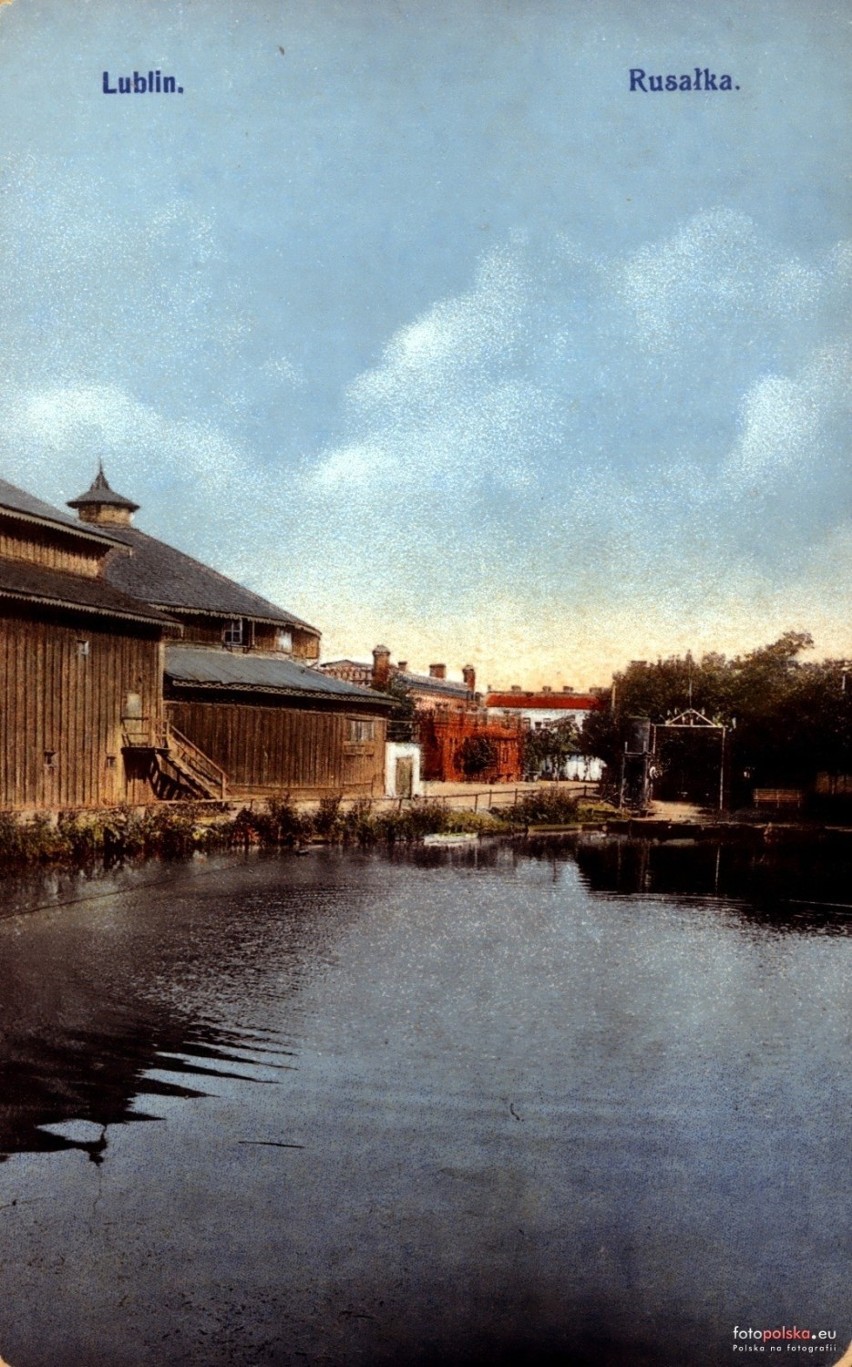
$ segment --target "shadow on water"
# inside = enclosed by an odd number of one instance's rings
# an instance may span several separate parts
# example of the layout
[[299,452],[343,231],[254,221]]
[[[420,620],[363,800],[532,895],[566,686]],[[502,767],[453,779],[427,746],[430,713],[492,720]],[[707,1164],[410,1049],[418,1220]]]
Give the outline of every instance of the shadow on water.
[[[146,971],[165,954],[165,973],[172,975],[169,959],[187,957],[179,920],[155,915],[165,887],[172,896],[184,883],[210,923],[202,954],[208,976],[217,981],[228,964],[257,954],[275,924],[286,946],[289,990],[297,989],[300,963],[327,952],[339,928],[309,896],[314,860],[284,860],[281,866],[291,887],[278,904],[252,894],[251,879],[235,893],[240,918],[224,913],[215,880],[204,878],[205,871],[241,878],[234,861],[180,870],[151,863],[140,869],[85,873],[38,871],[6,888],[5,915],[48,908],[58,920],[46,933],[40,957],[16,953],[10,938],[0,969],[0,1160],[11,1153],[80,1150],[101,1162],[108,1126],[158,1119],[136,1107],[138,1099],[205,1097],[216,1078],[249,1078],[239,1067],[267,1053],[260,1037],[231,1032],[200,1017],[190,1005],[144,989]],[[784,848],[706,842],[661,842],[585,835],[537,837],[522,842],[486,841],[465,848],[398,848],[378,857],[379,863],[470,876],[514,868],[527,859],[551,864],[556,878],[573,863],[591,894],[648,895],[705,900],[744,922],[756,922],[777,932],[843,935],[851,928],[850,862],[843,852],[815,844]],[[124,895],[144,894],[151,935],[142,934],[147,921],[134,912],[125,945],[114,968],[119,989],[111,991],[91,972],[88,921],[94,908],[110,906]],[[332,887],[342,879],[351,915],[368,892],[368,870],[377,857],[352,854],[323,863]],[[80,1120],[101,1131],[92,1137],[49,1131]],[[76,933],[69,934],[67,920],[77,916]]]
[[[94,1163],[103,1161],[109,1126],[159,1120],[159,1115],[138,1108],[139,1099],[192,1098],[207,1097],[224,1078],[263,1085],[276,1079],[254,1075],[293,1067],[280,1058],[290,1052],[261,1030],[230,1029],[210,1017],[202,984],[227,983],[228,965],[258,958],[271,927],[284,927],[284,938],[293,940],[282,991],[297,991],[306,954],[334,933],[331,924],[314,936],[311,929],[319,914],[298,880],[288,896],[257,898],[248,879],[234,906],[206,872],[240,882],[241,867],[232,859],[203,864],[161,865],[154,860],[141,867],[95,871],[35,870],[9,883],[4,900],[4,935],[0,966],[0,1163],[15,1153],[85,1152]],[[287,923],[298,915],[302,932],[290,938]],[[196,917],[201,915],[204,932],[200,937]],[[174,915],[176,903],[189,915]],[[294,860],[281,863],[293,871]]]
[[[133,1110],[137,1097],[199,1098],[208,1094],[202,1087],[147,1075],[152,1071],[197,1079],[246,1078],[245,1074],[221,1065],[245,1063],[244,1055],[230,1052],[224,1031],[208,1031],[161,1010],[146,1010],[143,1002],[133,1002],[122,1011],[112,1006],[89,1010],[86,1025],[48,1023],[16,1013],[15,1022],[4,1020],[0,1032],[0,1162],[13,1153],[76,1150],[87,1153],[93,1162],[101,1161],[106,1145],[106,1130],[112,1125],[157,1120],[158,1116]],[[41,1127],[65,1125],[73,1121],[100,1127],[102,1134],[96,1138],[77,1138]],[[246,1048],[245,1037],[232,1037],[232,1047]]]

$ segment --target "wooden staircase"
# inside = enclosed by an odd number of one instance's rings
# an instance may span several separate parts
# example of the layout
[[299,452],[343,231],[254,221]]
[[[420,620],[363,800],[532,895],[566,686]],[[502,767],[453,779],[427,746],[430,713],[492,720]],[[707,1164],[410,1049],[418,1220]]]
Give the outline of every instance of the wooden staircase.
[[227,774],[198,747],[174,727],[166,723],[164,732],[154,736],[141,726],[125,727],[123,748],[126,760],[142,771],[149,781],[156,797],[160,800],[225,800],[227,796]]

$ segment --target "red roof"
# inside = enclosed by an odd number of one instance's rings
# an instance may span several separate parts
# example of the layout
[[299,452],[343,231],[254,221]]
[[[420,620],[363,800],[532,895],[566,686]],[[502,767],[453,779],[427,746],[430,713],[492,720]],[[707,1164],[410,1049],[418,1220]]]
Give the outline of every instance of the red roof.
[[511,709],[531,709],[577,711],[599,710],[603,705],[600,699],[592,695],[571,694],[562,692],[547,693],[541,692],[513,692],[490,693],[486,695],[485,704],[488,708]]

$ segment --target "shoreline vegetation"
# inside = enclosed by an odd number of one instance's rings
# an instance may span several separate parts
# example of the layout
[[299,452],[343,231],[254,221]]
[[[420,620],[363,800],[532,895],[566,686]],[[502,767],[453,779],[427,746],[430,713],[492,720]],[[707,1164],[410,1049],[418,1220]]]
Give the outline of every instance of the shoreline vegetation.
[[486,810],[451,806],[439,798],[417,798],[388,803],[365,798],[345,801],[337,795],[306,804],[286,798],[255,800],[238,808],[236,803],[176,802],[145,807],[28,814],[0,811],[0,868],[13,869],[35,865],[83,867],[101,863],[108,866],[151,858],[182,859],[198,852],[220,852],[255,848],[296,852],[317,845],[372,847],[415,844],[428,835],[470,833],[493,838],[593,831],[653,839],[754,839],[767,843],[847,833],[843,828],[805,822],[755,820],[708,813],[704,819],[687,822],[635,815],[596,797],[567,792],[547,786],[517,794],[514,804]]
[[81,866],[102,861],[108,864],[147,858],[183,858],[200,851],[259,848],[296,850],[315,844],[372,846],[415,843],[428,834],[471,833],[496,836],[519,833],[535,827],[579,828],[620,816],[609,803],[557,791],[524,792],[513,806],[480,811],[450,806],[438,799],[420,798],[382,807],[367,798],[345,803],[339,796],[308,804],[272,798],[246,805],[178,802],[147,807],[27,814],[0,811],[0,868],[37,864]]

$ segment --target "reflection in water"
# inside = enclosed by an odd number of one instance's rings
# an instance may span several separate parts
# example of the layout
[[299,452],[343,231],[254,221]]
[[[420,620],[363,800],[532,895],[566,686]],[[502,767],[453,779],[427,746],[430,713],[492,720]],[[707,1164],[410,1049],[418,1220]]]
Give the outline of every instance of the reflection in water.
[[[124,1010],[92,1007],[87,1027],[30,1021],[11,997],[0,1010],[2,1049],[0,1064],[0,1159],[14,1152],[47,1152],[69,1149],[84,1151],[96,1162],[104,1150],[106,1127],[123,1123],[148,1121],[158,1117],[132,1109],[137,1096],[197,1098],[207,1094],[199,1088],[205,1079],[245,1078],[245,1074],[221,1066],[244,1063],[245,1055],[229,1052],[226,1045],[243,1047],[252,1042],[224,1031],[208,1031],[166,1011],[141,1002],[129,1003]],[[40,1128],[81,1120],[102,1128],[98,1139],[79,1139]],[[198,1088],[148,1075],[151,1070],[198,1079]],[[8,1020],[7,1006],[12,1006],[13,1020]]]
[[[224,1028],[216,1018],[205,1020],[185,997],[182,975],[196,988],[200,976],[225,989],[235,963],[246,959],[267,927],[271,899],[244,896],[238,923],[217,907],[216,921],[208,924],[203,960],[195,960],[195,929],[174,922],[169,913],[173,891],[193,875],[192,868],[151,863],[143,867],[95,873],[36,869],[10,885],[4,902],[7,922],[15,910],[53,912],[48,923],[22,921],[6,939],[0,964],[0,1162],[15,1152],[51,1152],[76,1148],[99,1162],[106,1146],[105,1133],[108,1126],[159,1119],[133,1106],[137,1098],[201,1098],[215,1081],[228,1078],[267,1083],[273,1079],[251,1077],[245,1066],[258,1063],[274,1072],[293,1066],[279,1060],[290,1053],[260,1032]],[[144,897],[167,917],[137,924],[114,913],[117,895],[128,891]],[[289,944],[283,954],[292,988],[300,981],[298,947]],[[98,1138],[78,1138],[59,1127],[79,1120],[101,1129]],[[310,894],[299,899],[303,933],[311,934]],[[33,929],[39,941],[38,953],[23,932]],[[167,992],[157,980],[164,970],[170,979]],[[214,878],[224,861],[212,861]]]
[[12,886],[0,932],[0,1244],[4,1305],[0,1352],[18,1367],[131,1367],[148,1360],[209,1367],[274,1364],[558,1363],[576,1367],[710,1367],[730,1357],[732,1325],[799,1319],[845,1332],[846,1288],[837,1254],[847,1165],[849,920],[842,907],[850,881],[840,852],[579,838],[377,853],[322,851],[305,858],[227,858]]
[[629,894],[643,893],[720,899],[739,903],[742,915],[780,928],[810,930],[821,925],[827,932],[844,933],[845,916],[852,912],[852,889],[849,854],[840,848],[816,841],[769,848],[755,839],[738,842],[698,841],[652,841],[627,839],[580,839],[575,850],[577,863],[589,890]]

